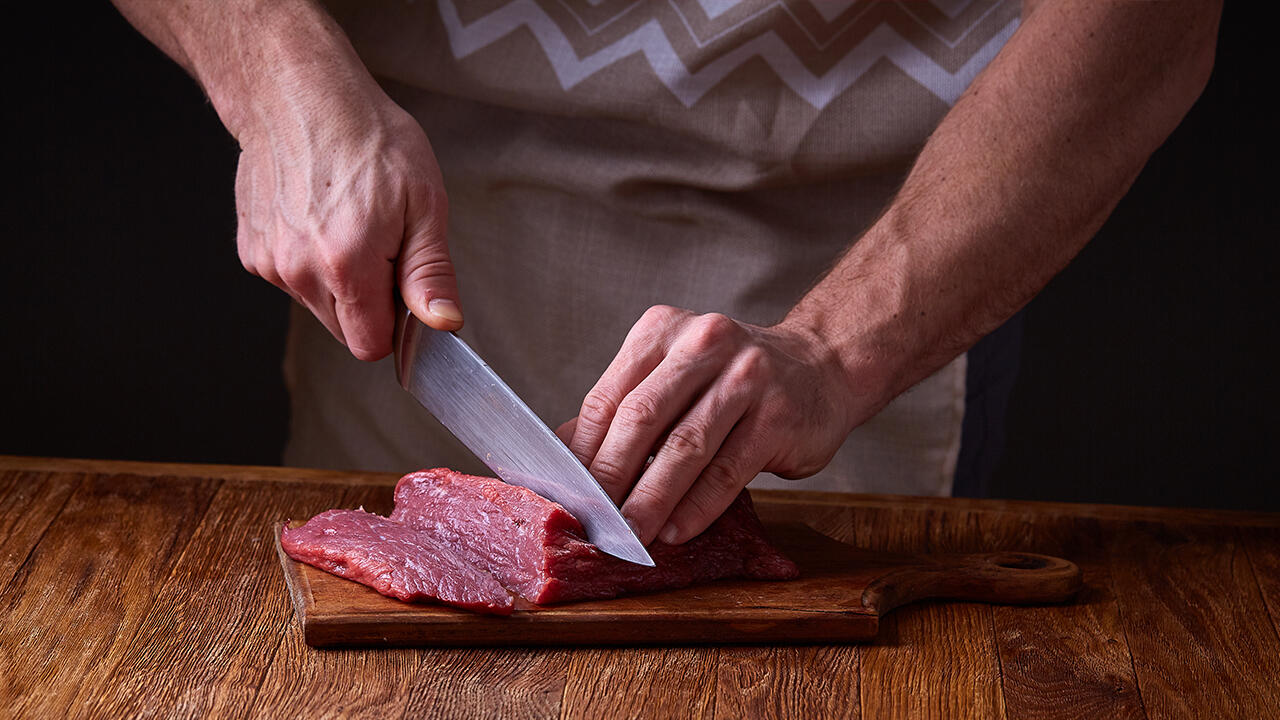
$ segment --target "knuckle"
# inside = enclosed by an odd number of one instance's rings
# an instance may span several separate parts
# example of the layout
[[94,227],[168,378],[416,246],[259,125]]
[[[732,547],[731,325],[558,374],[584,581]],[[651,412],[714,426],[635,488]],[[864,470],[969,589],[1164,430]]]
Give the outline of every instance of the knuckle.
[[706,466],[700,476],[700,480],[707,490],[705,502],[710,502],[714,497],[733,496],[746,484],[736,462],[724,457],[719,456]]
[[624,350],[642,353],[667,347],[672,340],[679,336],[683,319],[691,313],[668,305],[656,305],[647,309],[640,319],[632,327],[628,333],[624,345]]
[[237,256],[243,268],[252,275],[259,275],[256,253],[250,240],[244,228],[240,228],[237,234]]
[[662,325],[666,325],[678,319],[681,315],[683,311],[672,306],[666,305],[654,305],[647,309],[642,316],[641,320],[647,324]]
[[275,265],[268,262],[264,263],[255,263],[251,272],[276,287],[286,290],[290,289],[289,285],[281,276]]
[[700,316],[699,320],[706,333],[710,335],[719,335],[737,332],[738,326],[736,322],[724,314],[712,312]]
[[627,395],[618,406],[616,413],[618,420],[642,429],[652,428],[658,423],[660,401],[649,392],[638,388]]
[[305,264],[297,261],[290,261],[283,264],[279,269],[279,275],[282,281],[291,288],[303,288],[307,283],[309,274]]
[[433,280],[439,278],[450,278],[454,276],[453,266],[448,256],[432,257],[420,256],[407,260],[402,279],[402,283],[419,283]]
[[584,397],[579,414],[580,422],[584,421],[596,425],[607,425],[617,412],[618,406],[604,391],[593,390]]
[[704,527],[715,520],[738,494],[746,483],[739,483],[730,476],[709,466],[683,500],[691,512],[684,515],[687,520],[691,516],[702,518]]
[[692,459],[705,458],[709,451],[709,440],[705,430],[691,425],[681,425],[671,430],[663,446],[678,456]]
[[633,328],[633,333],[638,333],[650,342],[658,338],[669,335],[678,330],[685,319],[691,315],[688,311],[668,305],[656,305],[648,308]]
[[724,315],[717,313],[709,313],[698,317],[693,325],[690,340],[693,349],[698,352],[705,352],[716,348],[737,339],[740,329],[736,322]]
[[692,511],[692,515],[696,517],[705,518],[706,523],[713,522],[717,515],[717,505],[714,494],[708,490],[690,492],[684,500]]
[[327,247],[322,255],[323,269],[323,277],[332,294],[341,298],[353,298],[359,291],[359,285],[357,281],[359,256],[353,246],[343,243]]
[[620,463],[616,462],[611,458],[597,456],[590,466],[591,473],[604,487],[612,489],[618,489],[627,487],[631,480]]
[[351,305],[360,305],[361,286],[348,273],[335,273],[329,275],[326,284],[334,298]]
[[664,506],[666,500],[660,490],[647,483],[638,483],[631,491],[626,499],[627,510],[634,515],[643,517]]

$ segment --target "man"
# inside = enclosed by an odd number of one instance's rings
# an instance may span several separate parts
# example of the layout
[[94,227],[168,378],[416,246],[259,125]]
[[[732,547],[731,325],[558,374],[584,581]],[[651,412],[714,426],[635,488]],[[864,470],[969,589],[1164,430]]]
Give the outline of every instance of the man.
[[968,348],[1012,316],[1087,242],[1204,86],[1212,66],[1219,2],[1026,2],[940,0],[934,3],[541,2],[332,4],[332,15],[304,1],[161,4],[116,0],[129,20],[198,79],[243,151],[236,181],[239,254],[246,268],[290,293],[319,323],[295,312],[286,364],[295,411],[288,462],[402,469],[427,462],[465,467],[466,457],[394,384],[391,370],[378,361],[391,351],[393,289],[420,319],[441,330],[465,329],[471,343],[545,419],[577,416],[560,428],[569,445],[622,507],[643,541],[683,542],[704,529],[759,472],[806,480],[806,487],[943,494],[950,491],[959,456]]

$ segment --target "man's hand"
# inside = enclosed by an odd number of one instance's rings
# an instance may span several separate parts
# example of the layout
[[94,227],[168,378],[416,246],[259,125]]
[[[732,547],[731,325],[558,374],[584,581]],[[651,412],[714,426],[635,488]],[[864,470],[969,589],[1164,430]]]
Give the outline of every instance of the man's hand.
[[700,315],[668,306],[651,308],[632,329],[615,359],[585,399],[578,417],[559,430],[562,437],[571,435],[569,447],[603,485],[646,544],[657,538],[672,545],[684,542],[700,533],[724,511],[745,485],[763,470],[787,477],[804,477],[824,467],[853,427],[880,408],[854,393],[839,361],[817,336],[786,323],[765,329],[715,314]]
[[405,303],[422,321],[440,330],[454,330],[462,325],[454,273],[446,245],[447,203],[440,172],[425,134],[413,118],[393,103],[375,82],[336,23],[312,2],[296,0],[267,3],[243,0],[156,3],[139,0],[115,0],[129,20],[200,82],[224,123],[242,147],[236,183],[238,253],[245,267],[302,302],[358,358],[375,361],[391,352],[394,289],[398,286]]
[[[259,122],[241,135],[242,149],[236,183],[238,218],[237,246],[244,268],[283,289],[311,311],[359,359],[373,361],[389,354],[394,324],[393,287],[398,284],[408,305],[434,328],[452,330],[461,326],[455,281],[446,245],[447,202],[438,166],[424,133],[417,122],[373,87],[370,98],[340,96],[317,108],[291,104],[261,112]],[[323,99],[330,93],[317,89],[312,96]]]
[[760,469],[795,477],[823,468],[849,431],[904,391],[950,361],[1017,311],[1088,242],[1155,149],[1179,122],[1208,80],[1221,5],[1214,0],[1155,3],[1098,3],[1085,0],[1025,3],[1023,24],[946,116],[924,147],[900,192],[878,220],[778,326],[768,329],[666,309],[651,311],[632,331],[614,362],[587,397],[568,443],[632,520],[642,541],[682,542],[703,531]]

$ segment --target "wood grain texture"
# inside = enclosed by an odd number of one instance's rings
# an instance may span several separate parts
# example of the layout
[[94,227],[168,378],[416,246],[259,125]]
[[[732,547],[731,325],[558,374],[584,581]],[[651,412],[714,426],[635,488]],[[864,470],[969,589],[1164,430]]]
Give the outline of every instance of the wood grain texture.
[[426,651],[411,689],[405,717],[414,718],[451,718],[485,720],[492,718],[509,718],[516,720],[560,717],[572,651],[519,648],[504,648],[489,650],[459,649],[439,649]]
[[[281,638],[263,673],[252,702],[243,706],[245,716],[250,718],[309,717],[391,718],[404,717],[411,690],[419,678],[424,651],[408,649],[385,650],[317,650],[306,645],[297,626],[292,626]],[[219,708],[224,715],[233,714],[225,704]],[[429,682],[439,682],[440,678],[432,677]]]
[[253,703],[264,675],[292,621],[290,604],[279,594],[280,574],[272,564],[272,522],[280,518],[314,512],[342,502],[342,489],[327,485],[284,485],[279,492],[262,493],[260,484],[236,480],[224,481],[196,530],[189,548],[163,582],[151,581],[160,590],[145,622],[114,664],[114,684],[87,692],[80,702],[105,718],[160,714],[175,707],[192,717],[223,713],[232,708],[247,708]]
[[999,666],[993,634],[989,607],[964,604],[929,603],[903,609],[885,619],[876,643],[863,648],[861,671],[861,705],[863,718],[937,717],[942,718],[1004,718],[1005,714]]
[[[860,718],[858,672],[861,650],[857,646],[827,645],[814,647],[722,647],[718,655],[716,717],[728,720],[735,718],[796,718],[801,717]],[[773,502],[774,495],[758,495],[757,510],[763,521],[771,525],[800,522],[836,541],[851,544],[854,540],[852,511],[846,506],[815,506],[786,502]]]
[[[924,603],[902,608],[884,618],[875,643],[862,649],[860,674],[861,708],[864,719],[915,717],[1005,718],[999,662],[990,606],[967,603]],[[977,517],[967,512],[946,513],[906,508],[859,508],[854,511],[855,536],[861,544],[876,550],[898,552],[970,552],[985,547]]]
[[1239,532],[1247,552],[1249,560],[1263,600],[1267,607],[1273,629],[1280,638],[1280,529],[1264,528],[1242,528]]
[[1094,519],[1058,516],[1042,517],[1030,512],[989,514],[981,518],[984,539],[992,547],[1021,548],[1073,558],[1083,570],[1086,585],[1074,602],[1060,605],[1021,607],[996,606],[993,611],[1006,706],[1010,717],[1075,719],[1083,717],[1146,718],[1111,582],[1108,551],[1115,524]]
[[714,715],[717,687],[716,669],[719,653],[716,648],[678,648],[604,649],[581,650],[572,653],[562,705],[561,718],[590,720],[619,717],[663,720],[702,719]]
[[858,674],[861,649],[851,646],[786,647],[730,647],[719,649],[716,672],[717,682],[715,717],[724,720],[736,720],[740,718],[860,718]]
[[84,699],[119,681],[112,676],[115,663],[148,616],[158,586],[167,577],[219,484],[216,480],[123,476],[87,476],[68,500],[0,599],[0,678],[0,707],[7,707],[18,717],[64,717],[84,710]]
[[[279,641],[264,671],[252,703],[245,708],[248,718],[279,718],[284,707],[290,717],[312,717],[387,718],[404,716],[413,686],[419,676],[424,653],[416,650],[380,650],[318,651],[305,645],[299,623],[285,619],[288,629]],[[363,506],[373,511],[389,510],[389,488],[360,486],[329,489],[341,495],[334,507],[353,508]],[[311,511],[309,506],[307,511],[295,514],[299,518]],[[284,516],[278,515],[269,520],[269,524]]]
[[970,552],[1024,550],[1071,558],[1082,566],[1087,588],[1072,604],[1022,607],[932,602],[900,608],[886,618],[872,645],[458,649],[318,650],[306,646],[283,595],[280,565],[263,539],[277,512],[301,518],[334,505],[388,511],[392,479],[281,469],[232,468],[224,475],[177,465],[0,459],[0,567],[9,577],[0,594],[0,717],[20,717],[563,717],[1279,717],[1276,607],[1280,606],[1280,515],[994,502],[767,492],[758,497],[762,516],[805,520],[826,535],[881,552]]
[[8,584],[74,490],[84,479],[82,475],[55,474],[44,472],[27,472],[12,470],[0,473],[0,591]]
[[[828,645],[812,647],[754,647],[728,646],[720,649],[717,660],[717,686],[715,717],[725,720],[740,718],[860,718],[858,674],[861,650],[857,646]],[[775,503],[762,496],[757,509],[763,521],[770,524],[802,522],[836,541],[850,543],[854,540],[852,513],[848,507],[838,506],[817,507],[788,503]]]
[[1128,525],[1116,532],[1110,551],[1112,578],[1145,709],[1150,718],[1217,717],[1250,718],[1276,717],[1280,710],[1280,684],[1276,680],[1280,664],[1280,646],[1250,564],[1233,528],[1195,527],[1141,522]]

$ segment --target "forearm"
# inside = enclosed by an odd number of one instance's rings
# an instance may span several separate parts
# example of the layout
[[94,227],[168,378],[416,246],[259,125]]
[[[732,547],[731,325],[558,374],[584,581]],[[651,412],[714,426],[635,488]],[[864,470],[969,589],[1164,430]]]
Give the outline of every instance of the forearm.
[[1126,191],[1150,155],[1175,127],[1208,81],[1220,8],[1216,2],[1046,2],[1030,13],[1006,47],[950,111],[930,138],[900,191],[885,213],[787,317],[783,324],[818,334],[838,357],[851,381],[880,405],[948,362],[1027,303],[1091,238]]
[[382,92],[336,23],[310,0],[184,0],[114,0],[127,19],[196,78],[241,148],[236,177],[237,251],[246,270],[279,287],[312,312],[358,359],[377,360],[391,352],[395,290],[420,319],[439,330],[457,330],[463,323],[446,239],[447,201],[438,165],[420,124]]
[[151,0],[112,0],[119,10],[139,31],[188,71],[201,84],[227,129],[239,139],[255,125],[261,112],[279,111],[282,105],[294,106],[289,110],[306,112],[334,99],[378,90],[339,26],[320,8],[308,0],[242,0],[174,2]]

